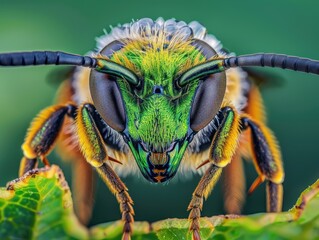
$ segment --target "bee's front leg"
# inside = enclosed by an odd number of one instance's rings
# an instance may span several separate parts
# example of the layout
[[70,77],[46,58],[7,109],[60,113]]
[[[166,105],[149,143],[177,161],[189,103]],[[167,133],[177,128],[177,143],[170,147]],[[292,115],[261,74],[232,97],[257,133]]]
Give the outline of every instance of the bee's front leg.
[[22,146],[24,156],[21,161],[20,166],[19,172],[19,176],[21,176],[28,171],[35,168],[39,158],[48,167],[49,163],[46,157],[50,152],[53,148],[56,141],[61,131],[63,123],[65,116],[68,116],[74,119],[76,110],[76,106],[72,104],[67,104],[65,105],[57,105],[49,107],[40,112],[36,118],[32,122]]
[[282,203],[282,197],[283,193],[282,184],[284,177],[284,173],[281,160],[280,152],[275,139],[270,130],[261,123],[256,122],[246,115],[239,116],[235,110],[230,107],[223,108],[218,116],[222,118],[221,121],[212,141],[208,162],[211,164],[203,176],[194,192],[190,203],[188,209],[190,211],[189,218],[191,221],[190,229],[193,233],[193,239],[200,239],[199,226],[200,211],[202,210],[203,198],[207,198],[219,177],[223,167],[229,164],[235,152],[240,132],[246,129],[250,129],[251,135],[251,145],[254,163],[259,176],[248,191],[251,192],[263,181],[267,180],[266,193],[267,191],[267,212],[277,212],[281,211]]
[[82,153],[88,162],[90,164],[94,167],[110,190],[116,197],[117,200],[120,205],[120,210],[122,214],[122,219],[124,223],[122,240],[129,240],[132,232],[132,224],[134,221],[134,217],[133,202],[128,193],[128,189],[125,185],[109,165],[107,162],[110,160],[107,154],[106,148],[102,137],[101,132],[103,126],[101,122],[102,120],[98,113],[96,111],[94,106],[90,104],[84,104],[79,108],[76,120],[77,132]]
[[199,222],[201,212],[203,204],[203,199],[206,199],[212,190],[220,176],[223,168],[228,164],[229,164],[235,152],[237,145],[238,140],[240,133],[240,119],[238,114],[234,108],[230,107],[223,107],[218,115],[220,123],[212,141],[209,157],[208,161],[210,165],[201,179],[194,192],[193,192],[191,201],[188,207],[189,215],[189,219],[191,222],[189,230],[192,231],[194,240],[199,240],[200,236],[199,229],[200,229]]

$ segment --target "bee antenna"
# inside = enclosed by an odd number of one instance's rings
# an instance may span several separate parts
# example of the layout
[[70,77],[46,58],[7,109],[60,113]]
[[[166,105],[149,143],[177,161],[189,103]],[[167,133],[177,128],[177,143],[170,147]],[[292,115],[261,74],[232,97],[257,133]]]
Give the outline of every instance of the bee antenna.
[[279,54],[265,53],[255,54],[231,57],[227,58],[223,60],[223,67],[227,69],[227,68],[236,67],[255,66],[268,67],[272,67],[286,69],[303,72],[316,74],[319,75],[319,61],[314,60],[305,58],[300,58],[298,57]]
[[0,54],[0,66],[18,66],[41,65],[71,65],[95,68],[97,64],[97,60],[94,58],[88,56],[84,56],[76,55],[68,53],[56,51],[57,52],[49,51],[34,51],[32,52],[24,52],[6,53]]

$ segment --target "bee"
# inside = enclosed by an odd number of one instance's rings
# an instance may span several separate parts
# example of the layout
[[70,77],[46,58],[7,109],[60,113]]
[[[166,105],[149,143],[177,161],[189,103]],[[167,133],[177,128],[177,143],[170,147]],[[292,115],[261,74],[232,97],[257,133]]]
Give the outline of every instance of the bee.
[[205,28],[197,22],[187,23],[173,19],[165,20],[159,17],[156,21],[147,18],[113,28],[111,32],[97,39],[97,49],[84,56],[61,52],[44,51],[8,53],[0,54],[0,66],[52,65],[70,65],[74,67],[71,77],[60,86],[56,104],[41,111],[31,124],[22,147],[23,153],[19,172],[20,176],[28,171],[37,167],[39,161],[49,167],[48,155],[55,146],[59,146],[62,157],[72,159],[76,179],[75,192],[77,215],[82,223],[87,222],[91,215],[92,201],[92,167],[97,171],[111,192],[117,197],[124,224],[122,239],[130,239],[134,217],[133,202],[124,183],[119,176],[130,173],[135,175],[139,172],[150,182],[160,184],[170,180],[177,174],[187,174],[198,170],[202,175],[201,179],[193,193],[188,207],[190,224],[189,230],[195,240],[200,239],[200,228],[199,221],[204,200],[208,197],[225,168],[229,188],[225,203],[227,212],[239,213],[243,200],[243,171],[240,160],[244,157],[251,157],[258,176],[248,191],[252,193],[261,182],[266,182],[267,212],[281,212],[282,206],[284,173],[279,146],[271,130],[266,126],[262,100],[259,90],[243,67],[250,66],[273,67],[310,73],[319,74],[319,61],[270,53],[237,56],[225,50],[215,37],[207,33]]

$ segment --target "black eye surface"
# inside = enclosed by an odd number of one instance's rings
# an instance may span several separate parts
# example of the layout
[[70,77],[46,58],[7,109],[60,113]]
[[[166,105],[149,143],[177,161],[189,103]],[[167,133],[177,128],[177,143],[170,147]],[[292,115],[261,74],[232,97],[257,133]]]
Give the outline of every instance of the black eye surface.
[[[190,113],[190,126],[192,130],[197,132],[202,129],[210,123],[213,119],[219,110],[223,101],[226,89],[226,77],[225,72],[220,72],[212,74],[203,75],[204,71],[210,72],[207,68],[203,67],[203,69],[197,67],[196,71],[192,71],[196,68],[188,70],[193,72],[189,76],[196,79],[196,75],[200,76],[201,81],[194,97],[193,102]],[[193,45],[200,50],[207,59],[217,55],[216,51],[212,48],[206,43],[199,40],[195,40]]]
[[226,76],[224,72],[220,72],[222,73],[217,73],[209,76],[201,83],[196,92],[191,109],[190,118],[190,125],[191,129],[197,132],[202,129],[210,123],[213,119],[219,110],[223,101],[224,96],[226,89]]
[[[120,91],[115,80],[115,77],[108,74],[102,73],[92,69],[90,76],[90,90],[92,99],[97,110],[102,117],[108,125],[117,131],[120,132],[124,130],[126,126],[126,118],[125,109]],[[119,51],[123,47],[123,43],[118,41],[114,41],[105,47],[100,53],[107,57],[111,57],[114,52]]]

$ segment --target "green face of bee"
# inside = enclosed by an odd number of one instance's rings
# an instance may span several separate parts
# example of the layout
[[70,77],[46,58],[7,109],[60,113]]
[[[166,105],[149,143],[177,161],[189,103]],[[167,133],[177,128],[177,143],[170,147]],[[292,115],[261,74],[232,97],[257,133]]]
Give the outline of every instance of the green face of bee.
[[[215,51],[205,43],[193,38],[191,28],[185,26],[179,28],[175,26],[175,30],[170,32],[149,22],[145,23],[140,20],[135,30],[138,34],[132,39],[128,38],[113,41],[104,48],[100,53],[119,65],[114,68],[117,77],[112,85],[109,81],[103,81],[100,73],[91,73],[91,88],[97,89],[92,96],[97,109],[108,124],[123,135],[144,177],[153,182],[163,182],[171,178],[175,175],[186,150],[194,134],[210,122],[220,107],[225,90],[225,83],[224,78],[220,81],[208,76],[213,85],[213,93],[203,93],[204,89],[210,89],[210,86],[202,86],[203,78],[197,78],[195,73],[191,72],[188,76],[194,76],[185,85],[179,86],[177,81],[185,72],[189,72],[193,67],[205,62],[210,58],[216,55]],[[113,89],[111,92],[95,94],[103,89],[102,84],[108,84],[104,89]],[[212,108],[207,116],[205,107],[207,104],[218,107]],[[105,107],[106,102],[114,102],[109,107]],[[213,101],[217,91],[218,101]],[[113,96],[113,99],[105,99],[105,96]],[[134,25],[129,28],[131,32]],[[104,82],[98,85],[98,81]],[[107,74],[106,78],[111,78]]]
[[162,182],[174,176],[189,142],[189,116],[193,98],[198,85],[199,81],[194,81],[183,89],[177,89],[174,85],[174,81],[179,74],[189,67],[199,63],[205,60],[202,54],[194,47],[190,45],[178,46],[173,49],[169,46],[164,46],[165,42],[157,43],[157,46],[147,43],[138,43],[134,42],[134,48],[130,49],[130,43],[120,51],[114,54],[113,60],[127,66],[131,66],[131,70],[135,72],[142,79],[141,86],[136,89],[132,88],[125,79],[117,81],[125,104],[127,120],[127,129],[129,137],[129,145],[140,169],[145,177],[151,181]]

